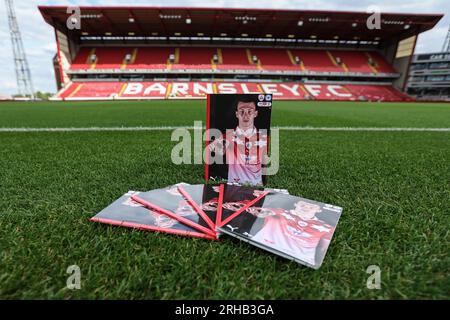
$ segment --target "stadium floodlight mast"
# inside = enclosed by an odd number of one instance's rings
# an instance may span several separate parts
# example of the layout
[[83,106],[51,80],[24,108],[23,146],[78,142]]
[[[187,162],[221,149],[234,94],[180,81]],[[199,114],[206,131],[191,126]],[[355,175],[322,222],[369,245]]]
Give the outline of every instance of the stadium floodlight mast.
[[442,52],[450,52],[450,27],[449,29],[445,39],[442,50]]
[[22,96],[28,96],[32,99],[34,99],[34,91],[31,79],[31,74],[24,49],[20,31],[17,20],[14,8],[13,0],[5,0],[7,10],[10,33],[12,44],[14,61],[15,63],[16,78],[18,87],[19,94]]

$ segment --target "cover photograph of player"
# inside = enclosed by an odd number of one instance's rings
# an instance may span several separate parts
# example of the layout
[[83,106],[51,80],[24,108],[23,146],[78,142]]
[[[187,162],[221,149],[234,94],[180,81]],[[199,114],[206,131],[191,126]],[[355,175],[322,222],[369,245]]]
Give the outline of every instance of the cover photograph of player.
[[223,193],[222,206],[218,208],[217,215],[217,220],[216,224],[220,227],[225,223],[231,218],[260,199],[265,196],[263,187],[256,187],[233,185],[229,184],[225,184],[221,186]]
[[235,218],[222,228],[224,232],[246,239],[257,246],[290,258],[316,269],[321,266],[342,212],[342,208],[288,195],[271,193]]
[[[206,163],[205,174],[206,180],[221,181],[225,180],[231,183],[257,185],[261,185],[266,182],[266,178],[263,174],[263,168],[268,152],[272,102],[272,95],[256,94],[222,95],[208,95],[207,112],[207,129],[218,129],[221,133],[221,137],[211,137],[207,143],[207,151],[211,153]],[[212,158],[217,156],[222,158],[222,163],[213,163]]]

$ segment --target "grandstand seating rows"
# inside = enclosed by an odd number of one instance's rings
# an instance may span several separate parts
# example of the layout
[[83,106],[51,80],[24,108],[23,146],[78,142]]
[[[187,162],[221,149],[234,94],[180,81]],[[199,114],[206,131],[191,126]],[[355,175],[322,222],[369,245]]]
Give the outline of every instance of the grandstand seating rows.
[[72,82],[57,95],[56,99],[72,100],[119,99],[205,99],[207,94],[220,93],[226,94],[239,93],[272,93],[275,100],[343,100],[348,101],[355,100],[378,101],[411,101],[408,96],[388,85],[321,84],[277,83],[221,82],[185,82],[176,81],[172,82]]
[[[71,67],[71,71],[86,70],[108,70],[112,69],[133,70],[151,69],[192,70],[267,70],[323,72],[345,72],[374,74],[381,73],[395,73],[394,68],[376,51],[313,50],[299,49],[251,48],[242,48],[182,47],[178,48],[172,47],[142,47],[138,48],[126,47],[100,47],[96,48],[82,47],[73,61]],[[171,54],[174,60],[168,59]],[[217,60],[212,59],[215,55]]]

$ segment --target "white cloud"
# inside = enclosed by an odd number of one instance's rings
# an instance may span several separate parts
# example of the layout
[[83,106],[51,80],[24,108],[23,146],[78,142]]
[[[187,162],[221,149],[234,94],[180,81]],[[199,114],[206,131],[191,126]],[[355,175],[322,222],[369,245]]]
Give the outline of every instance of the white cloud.
[[[14,2],[21,30],[25,48],[29,62],[34,84],[36,90],[56,92],[54,74],[52,67],[52,59],[56,51],[56,47],[53,30],[50,26],[45,23],[37,9],[37,5],[122,5],[161,6],[161,1],[137,0],[130,1],[114,0],[78,0],[23,0]],[[371,5],[378,5],[382,11],[389,12],[418,13],[450,13],[450,1],[444,0],[405,0],[401,1],[383,0],[361,0],[357,2],[333,0],[260,0],[256,2],[245,2],[241,0],[217,0],[213,2],[209,0],[164,0],[164,6],[230,7],[269,8],[331,10],[365,11]],[[16,92],[15,81],[15,76],[9,31],[5,7],[3,1],[0,7],[0,47],[4,50],[0,50],[0,61],[4,62],[0,76],[0,92],[10,94]],[[440,51],[450,22],[450,17],[446,16],[434,29],[423,34],[418,38],[417,53]]]

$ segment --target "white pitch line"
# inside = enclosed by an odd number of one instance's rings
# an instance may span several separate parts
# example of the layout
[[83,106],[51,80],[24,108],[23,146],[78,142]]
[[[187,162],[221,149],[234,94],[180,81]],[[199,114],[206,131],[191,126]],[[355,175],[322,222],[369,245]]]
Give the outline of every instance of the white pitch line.
[[286,131],[342,131],[365,132],[450,132],[450,128],[412,128],[392,127],[394,128],[387,127],[383,128],[383,127],[376,128],[378,127],[277,127],[281,130]]
[[[158,127],[90,127],[78,128],[74,127],[64,128],[0,128],[0,133],[5,132],[13,133],[24,132],[115,132],[154,131],[172,131],[178,129],[183,129],[192,130],[196,127],[189,126],[185,127],[181,126],[162,126]],[[303,127],[289,126],[283,126],[281,127],[275,127],[272,129],[278,129],[282,131],[313,131],[356,132],[450,132],[450,128],[405,128],[397,127],[391,128],[387,127],[383,128],[371,127],[313,127],[307,126]]]
[[106,132],[117,131],[121,132],[134,131],[171,131],[182,128],[184,129],[191,130],[195,127],[185,127],[165,126],[160,127],[83,127],[74,127],[62,128],[64,127],[56,128],[0,128],[0,132]]

